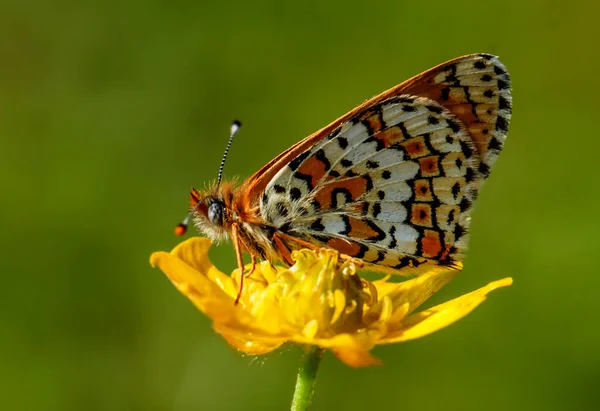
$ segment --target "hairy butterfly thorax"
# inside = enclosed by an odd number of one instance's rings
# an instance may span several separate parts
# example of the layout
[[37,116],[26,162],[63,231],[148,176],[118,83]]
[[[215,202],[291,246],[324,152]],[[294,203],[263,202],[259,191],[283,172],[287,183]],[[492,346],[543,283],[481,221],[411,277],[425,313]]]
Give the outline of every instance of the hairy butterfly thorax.
[[454,59],[430,69],[367,101],[274,158],[239,187],[221,181],[225,158],[241,123],[232,123],[230,138],[219,171],[217,183],[205,192],[191,191],[191,212],[175,231],[182,235],[192,217],[200,231],[215,241],[230,237],[234,245],[239,269],[244,270],[242,252],[248,252],[253,259],[280,260],[289,265],[293,263],[290,252],[300,248],[332,248],[347,258],[361,262],[371,270],[399,274],[419,274],[437,265],[453,267],[464,258],[467,247],[471,211],[483,182],[488,176],[505,142],[512,109],[510,79],[505,67],[494,55],[473,54]]

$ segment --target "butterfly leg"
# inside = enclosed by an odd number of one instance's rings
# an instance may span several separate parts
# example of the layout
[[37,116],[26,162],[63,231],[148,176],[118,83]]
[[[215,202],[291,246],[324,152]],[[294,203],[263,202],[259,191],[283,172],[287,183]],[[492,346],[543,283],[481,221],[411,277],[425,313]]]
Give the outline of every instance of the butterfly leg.
[[244,275],[249,276],[255,271],[257,261],[256,256],[253,254],[251,254],[251,262],[252,266],[250,271]]
[[280,233],[276,233],[274,234],[273,235],[273,239],[281,255],[284,262],[291,266],[295,263],[291,257],[291,252],[290,250],[280,237]]
[[238,293],[235,300],[235,305],[238,305],[242,293],[245,274],[244,276],[244,268],[242,252],[240,241],[238,233],[239,228],[237,224],[234,223],[232,226],[232,241],[234,246],[238,267],[240,271],[240,279]]

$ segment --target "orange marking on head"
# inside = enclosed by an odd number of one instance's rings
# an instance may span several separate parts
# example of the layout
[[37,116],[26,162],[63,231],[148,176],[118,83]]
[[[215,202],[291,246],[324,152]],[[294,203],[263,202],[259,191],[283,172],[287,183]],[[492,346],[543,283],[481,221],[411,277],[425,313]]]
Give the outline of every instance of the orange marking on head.
[[439,156],[430,156],[424,157],[419,159],[421,174],[424,177],[433,177],[439,175],[439,171],[438,162]]
[[313,187],[316,186],[319,181],[326,173],[325,164],[312,155],[304,161],[297,171],[303,174],[310,175],[312,178],[312,183]]
[[356,177],[326,184],[322,186],[322,188],[317,191],[314,198],[320,203],[322,209],[330,209],[332,206],[332,194],[335,189],[346,189],[350,194],[352,200],[355,200],[365,193],[367,181],[361,176]]
[[433,197],[431,188],[429,180],[422,179],[424,180],[415,180],[414,182],[413,189],[415,201],[420,202],[428,202],[433,201]]
[[434,258],[438,256],[442,251],[442,246],[438,232],[431,230],[425,230],[423,238],[420,240],[421,242],[422,255],[427,258]]
[[327,245],[333,249],[343,254],[354,257],[354,256],[358,255],[362,248],[357,243],[345,240],[338,238],[333,238],[327,241]]
[[411,223],[415,225],[422,226],[433,227],[431,206],[427,204],[421,203],[413,203],[411,210]]
[[197,189],[193,188],[192,187],[192,191],[190,193],[190,202],[192,206],[194,206],[200,201],[200,197],[201,197]]
[[412,158],[416,158],[425,156],[431,153],[429,151],[425,144],[422,136],[418,136],[420,137],[415,137],[408,140],[400,144],[405,148],[408,155]]

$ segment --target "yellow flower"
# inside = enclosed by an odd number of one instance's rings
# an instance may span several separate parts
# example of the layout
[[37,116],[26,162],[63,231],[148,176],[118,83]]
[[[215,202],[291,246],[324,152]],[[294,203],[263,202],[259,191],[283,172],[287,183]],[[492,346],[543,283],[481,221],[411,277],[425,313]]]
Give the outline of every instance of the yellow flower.
[[365,280],[356,275],[354,265],[348,262],[338,265],[338,253],[324,249],[317,252],[306,250],[294,252],[293,257],[296,262],[291,268],[272,267],[268,262],[261,262],[245,281],[242,297],[238,305],[234,304],[238,289],[239,269],[229,276],[219,271],[208,259],[210,240],[196,237],[183,242],[170,252],[153,252],[150,263],[161,268],[181,293],[188,297],[198,308],[212,319],[214,328],[235,348],[247,354],[262,354],[272,351],[287,342],[315,345],[332,350],[345,364],[357,367],[380,363],[368,351],[376,345],[406,341],[424,336],[447,326],[466,315],[486,299],[486,295],[494,289],[510,285],[513,279],[507,278],[493,282],[484,287],[455,299],[417,313],[414,310],[455,276],[458,270],[438,268],[415,278],[400,283],[388,282],[386,278],[371,282]]

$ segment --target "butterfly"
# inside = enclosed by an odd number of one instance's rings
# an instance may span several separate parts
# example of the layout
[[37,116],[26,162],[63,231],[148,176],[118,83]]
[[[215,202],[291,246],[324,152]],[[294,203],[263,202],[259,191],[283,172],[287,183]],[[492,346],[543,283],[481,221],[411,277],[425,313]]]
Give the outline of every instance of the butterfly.
[[453,266],[464,258],[467,247],[471,211],[482,183],[488,176],[506,140],[512,105],[509,73],[497,57],[489,54],[473,54],[456,58],[436,66],[370,99],[275,157],[240,186],[221,181],[224,160],[241,123],[234,122],[217,183],[205,191],[191,190],[190,214],[175,230],[182,235],[192,217],[199,230],[213,240],[232,239],[240,272],[244,273],[243,252],[251,253],[253,267],[257,259],[293,264],[292,251],[301,248],[329,248],[373,271],[398,274],[419,274],[436,265]]

